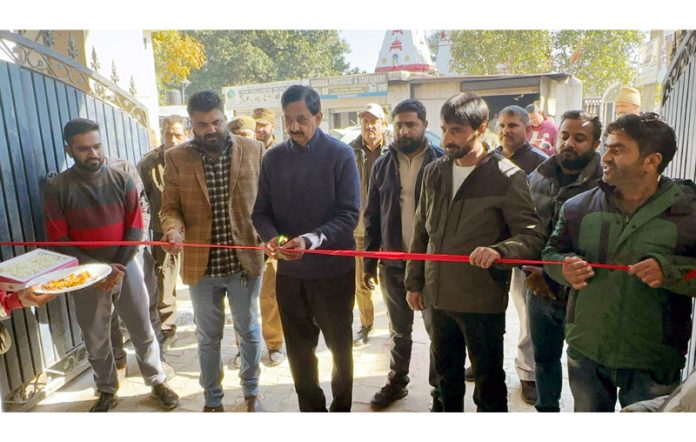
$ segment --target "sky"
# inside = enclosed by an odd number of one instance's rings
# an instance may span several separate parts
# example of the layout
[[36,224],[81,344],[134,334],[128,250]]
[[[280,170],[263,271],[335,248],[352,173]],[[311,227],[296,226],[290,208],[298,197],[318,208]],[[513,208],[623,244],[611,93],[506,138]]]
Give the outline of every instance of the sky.
[[358,67],[363,71],[370,73],[374,72],[386,30],[340,30],[340,36],[348,42],[351,48],[351,53],[346,56],[346,60],[350,63],[350,68]]

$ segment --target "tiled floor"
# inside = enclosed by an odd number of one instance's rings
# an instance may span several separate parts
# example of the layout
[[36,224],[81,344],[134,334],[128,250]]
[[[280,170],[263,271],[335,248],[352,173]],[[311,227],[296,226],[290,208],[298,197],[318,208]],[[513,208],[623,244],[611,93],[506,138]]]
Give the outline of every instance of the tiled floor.
[[[165,356],[167,362],[176,370],[176,374],[168,383],[181,397],[181,405],[175,412],[199,412],[204,404],[202,391],[198,383],[198,362],[191,304],[187,290],[179,290],[178,335]],[[353,412],[370,412],[369,402],[376,391],[385,383],[389,360],[388,323],[385,307],[378,289],[373,296],[375,304],[375,326],[367,346],[354,350],[354,371]],[[414,329],[409,395],[392,406],[386,411],[409,412],[427,412],[430,404],[429,386],[427,382],[428,360],[428,339],[421,317],[417,313]],[[298,405],[287,360],[275,367],[264,366],[267,356],[264,349],[262,360],[260,397],[265,408],[269,411],[298,412]],[[95,399],[91,369],[39,403],[32,411],[51,412],[78,412],[87,411]],[[132,347],[129,347],[128,375],[122,380],[119,392],[120,401],[113,411],[126,412],[146,412],[159,411],[157,404],[149,396],[150,390],[144,384],[140,376]],[[511,412],[534,412],[534,408],[521,400],[520,385],[514,364],[518,331],[518,319],[512,301],[507,312],[507,333],[505,337],[505,358],[504,365],[509,398],[508,403]],[[225,395],[223,402],[226,411],[243,411],[243,400],[237,370],[225,367],[224,381]],[[331,355],[321,339],[318,350],[321,384],[330,403],[330,387]],[[223,344],[223,361],[229,361],[234,353],[234,341],[232,325],[227,322]],[[573,402],[564,368],[564,382],[561,408],[565,411],[572,411]],[[473,383],[467,383],[466,402],[465,407],[466,411],[475,411],[475,406],[472,399]],[[356,309],[354,317],[359,317]]]

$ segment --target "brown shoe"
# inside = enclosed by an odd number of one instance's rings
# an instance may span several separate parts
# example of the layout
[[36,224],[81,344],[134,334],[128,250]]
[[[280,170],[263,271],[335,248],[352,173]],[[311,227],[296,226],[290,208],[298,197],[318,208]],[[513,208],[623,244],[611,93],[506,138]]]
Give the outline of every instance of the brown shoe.
[[222,404],[214,407],[208,406],[204,406],[202,411],[205,412],[224,412],[224,408]]
[[537,393],[535,381],[527,381],[521,380],[521,395],[524,402],[530,405],[535,405],[537,398]]
[[257,396],[248,396],[250,397],[245,397],[246,409],[247,412],[265,412],[265,410],[262,405],[260,401],[258,400]]

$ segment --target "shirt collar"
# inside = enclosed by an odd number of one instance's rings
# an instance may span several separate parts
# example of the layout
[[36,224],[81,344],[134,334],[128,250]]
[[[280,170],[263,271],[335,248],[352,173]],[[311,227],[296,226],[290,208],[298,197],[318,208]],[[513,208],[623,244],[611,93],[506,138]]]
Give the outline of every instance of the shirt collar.
[[[206,158],[210,158],[206,150],[205,150],[194,140],[190,141],[190,146],[197,152]],[[228,154],[231,147],[233,143],[232,138],[229,134],[225,140],[225,146],[220,153],[220,158]]]

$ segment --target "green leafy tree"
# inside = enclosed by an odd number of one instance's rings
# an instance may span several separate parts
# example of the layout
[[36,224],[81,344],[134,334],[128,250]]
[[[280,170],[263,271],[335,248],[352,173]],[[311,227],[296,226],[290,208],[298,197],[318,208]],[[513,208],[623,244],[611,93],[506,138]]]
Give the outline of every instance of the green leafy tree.
[[188,78],[192,71],[199,69],[203,66],[206,60],[206,55],[202,44],[192,36],[178,31],[157,31],[152,33],[153,51],[155,60],[156,78],[160,97],[160,103],[164,103],[165,90],[170,87],[178,87],[182,81]]
[[612,84],[616,82],[630,84],[636,75],[636,71],[630,60],[637,46],[645,39],[645,32],[630,30],[563,30],[559,31],[541,30],[472,30],[458,30],[451,33],[452,69],[470,75],[515,74],[533,74],[551,72],[564,72],[577,76],[583,83],[585,96],[598,96]]
[[553,52],[557,71],[573,74],[583,82],[585,96],[600,96],[606,89],[614,83],[631,84],[635,77],[636,71],[631,62],[632,55],[638,46],[645,39],[645,35],[642,31],[628,30],[563,30],[555,33],[553,40]]
[[350,52],[349,45],[339,37],[338,31],[296,30],[228,30],[226,31],[194,31],[190,33],[204,45],[208,60],[201,70],[192,74],[190,78],[192,84],[188,87],[191,92],[207,89],[219,91],[225,86],[335,75],[347,73],[350,67],[344,56]]
[[452,70],[470,75],[483,75],[550,72],[553,67],[551,53],[552,33],[547,30],[526,30],[516,31],[482,30],[457,30],[451,32],[451,40]]

